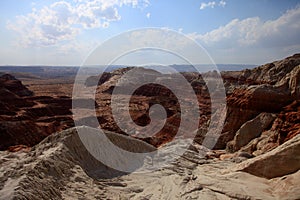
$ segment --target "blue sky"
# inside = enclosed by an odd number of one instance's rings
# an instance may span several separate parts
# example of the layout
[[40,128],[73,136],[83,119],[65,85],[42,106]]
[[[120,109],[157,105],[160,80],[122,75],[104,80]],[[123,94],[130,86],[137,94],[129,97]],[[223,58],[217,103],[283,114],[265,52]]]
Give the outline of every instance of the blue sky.
[[[80,65],[88,55],[94,49],[104,41],[116,35],[129,30],[148,27],[166,28],[180,32],[193,39],[205,48],[216,63],[261,64],[285,57],[300,51],[300,1],[292,0],[203,0],[59,0],[30,1],[26,0],[0,0],[0,56],[1,54],[0,65]],[[124,64],[135,64],[133,60],[127,59]],[[162,64],[174,64],[169,60]],[[203,62],[199,58],[199,65]]]

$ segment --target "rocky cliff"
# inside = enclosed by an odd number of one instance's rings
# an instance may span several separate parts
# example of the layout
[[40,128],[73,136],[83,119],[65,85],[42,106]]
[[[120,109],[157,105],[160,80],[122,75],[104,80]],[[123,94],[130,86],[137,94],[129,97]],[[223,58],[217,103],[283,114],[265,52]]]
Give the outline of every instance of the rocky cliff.
[[[227,96],[227,102],[228,110],[223,132],[218,148],[224,148],[225,143],[229,149],[234,151],[241,148],[239,145],[235,147],[236,141],[236,135],[248,137],[250,130],[245,132],[240,129],[252,120],[259,117],[263,113],[267,113],[270,117],[266,121],[264,125],[260,128],[255,125],[252,129],[261,130],[253,136],[254,141],[245,141],[252,143],[245,147],[250,152],[256,151],[261,152],[262,148],[271,149],[286,141],[297,134],[300,117],[299,109],[300,69],[300,53],[283,60],[268,64],[249,70],[245,70],[241,72],[237,79],[247,80],[239,84],[234,91]],[[227,73],[224,79],[228,87],[232,87],[227,81],[228,79],[232,82],[232,78],[229,78],[229,73]],[[234,140],[228,144],[229,140]]]

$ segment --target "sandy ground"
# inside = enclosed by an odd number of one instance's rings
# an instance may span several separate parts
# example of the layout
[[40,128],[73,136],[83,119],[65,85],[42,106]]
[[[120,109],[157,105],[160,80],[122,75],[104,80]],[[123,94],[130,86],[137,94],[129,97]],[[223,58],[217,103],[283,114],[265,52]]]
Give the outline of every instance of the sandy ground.
[[74,80],[71,78],[65,78],[67,79],[60,78],[54,79],[56,78],[51,79],[47,79],[45,78],[43,79],[33,79],[35,80],[29,79],[21,79],[22,83],[26,86],[28,87],[28,89],[34,92],[35,96],[53,96],[51,97],[60,96],[67,96],[71,97],[72,96],[73,84]]

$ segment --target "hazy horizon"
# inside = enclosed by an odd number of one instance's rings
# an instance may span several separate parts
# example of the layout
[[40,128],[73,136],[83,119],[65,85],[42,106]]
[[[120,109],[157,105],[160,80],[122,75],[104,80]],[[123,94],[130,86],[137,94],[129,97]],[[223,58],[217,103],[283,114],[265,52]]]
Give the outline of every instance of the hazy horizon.
[[[141,67],[158,71],[165,74],[173,73],[173,70],[170,71],[170,66],[174,70],[178,72],[199,72],[203,73],[216,70],[219,71],[238,71],[246,69],[252,69],[258,65],[249,65],[227,64],[218,64],[214,65],[210,64],[186,65],[175,64],[171,65],[158,65],[152,64],[154,65],[133,66],[135,65],[110,65],[106,66],[104,65],[86,66],[82,66],[90,70],[96,69],[101,71],[98,72],[104,71],[109,72],[122,68],[131,67]],[[37,74],[44,73],[47,71],[59,71],[63,70],[67,71],[73,71],[73,73],[77,73],[81,66],[0,66],[0,72],[13,73],[24,73]]]

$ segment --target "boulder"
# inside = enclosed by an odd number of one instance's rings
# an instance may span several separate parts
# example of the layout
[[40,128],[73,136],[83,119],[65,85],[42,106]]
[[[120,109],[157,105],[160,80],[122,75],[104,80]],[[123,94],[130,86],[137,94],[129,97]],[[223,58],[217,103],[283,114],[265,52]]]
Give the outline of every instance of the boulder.
[[276,116],[276,115],[269,113],[262,113],[258,115],[258,116],[242,125],[240,129],[237,131],[233,141],[227,144],[227,149],[231,151],[236,151],[240,149],[242,147],[246,145],[253,139],[259,137],[264,130],[269,127],[271,123],[272,123]]
[[249,173],[253,175],[270,179],[286,175],[297,172],[300,168],[300,135],[295,136],[295,137],[283,144],[269,152],[244,162],[237,166],[236,170]]

